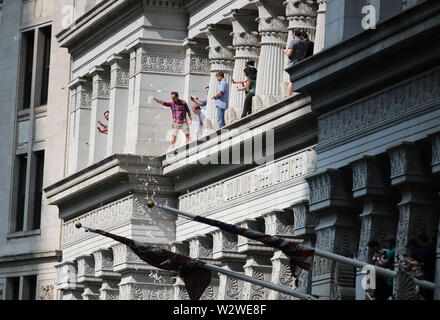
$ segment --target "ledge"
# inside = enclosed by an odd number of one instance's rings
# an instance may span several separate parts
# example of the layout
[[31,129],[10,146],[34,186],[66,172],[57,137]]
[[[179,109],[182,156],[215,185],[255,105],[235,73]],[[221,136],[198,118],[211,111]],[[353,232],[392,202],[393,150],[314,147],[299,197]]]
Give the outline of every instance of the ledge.
[[24,231],[14,232],[7,234],[7,238],[8,240],[12,239],[28,237],[41,235],[41,230],[37,229],[37,230]]
[[0,265],[22,263],[31,261],[35,264],[35,260],[41,260],[40,263],[44,261],[56,261],[60,262],[62,257],[62,251],[58,250],[53,251],[41,252],[35,253],[23,254],[4,256],[0,257]]

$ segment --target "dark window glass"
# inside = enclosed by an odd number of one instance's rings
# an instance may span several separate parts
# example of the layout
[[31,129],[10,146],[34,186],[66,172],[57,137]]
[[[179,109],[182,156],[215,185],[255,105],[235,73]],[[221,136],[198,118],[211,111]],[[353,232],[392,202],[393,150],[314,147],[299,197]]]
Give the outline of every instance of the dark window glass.
[[44,151],[35,152],[35,186],[34,194],[33,217],[33,224],[32,226],[34,230],[40,228],[41,218],[42,199],[43,189],[43,184],[44,162]]
[[33,58],[34,42],[34,31],[30,31],[23,34],[23,43],[25,50],[24,62],[25,66],[24,70],[23,105],[23,109],[27,109],[30,108],[31,95],[32,83]]
[[19,155],[17,160],[18,166],[17,196],[16,213],[16,224],[15,231],[22,231],[23,229],[24,214],[25,206],[26,181],[27,167],[27,155]]
[[44,46],[42,70],[41,96],[41,101],[40,105],[47,105],[48,95],[49,78],[50,64],[50,60],[51,38],[51,27],[47,27],[42,29],[41,29],[44,39]]
[[25,276],[23,279],[23,291],[22,300],[36,300],[36,288],[37,278],[36,274],[31,276]]
[[18,300],[19,298],[19,294],[20,278],[18,277],[10,277],[12,278],[7,278],[7,286],[6,299],[9,300]]

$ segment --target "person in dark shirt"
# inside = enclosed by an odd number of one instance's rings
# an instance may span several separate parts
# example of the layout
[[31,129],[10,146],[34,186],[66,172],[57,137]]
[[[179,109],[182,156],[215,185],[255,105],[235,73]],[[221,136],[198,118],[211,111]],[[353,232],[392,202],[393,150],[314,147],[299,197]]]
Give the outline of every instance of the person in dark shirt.
[[[435,282],[435,274],[436,252],[436,247],[433,243],[429,238],[427,234],[422,233],[417,236],[417,241],[419,248],[415,250],[413,255],[413,259],[417,261],[421,266],[423,273],[424,279],[431,282]],[[425,299],[433,300],[433,290],[425,288],[421,288],[420,293]]]
[[313,56],[314,52],[314,42],[310,41],[308,35],[305,31],[303,31],[301,37],[301,39],[305,41],[306,42],[308,46],[307,51],[305,58],[307,58],[311,56]]
[[289,73],[290,77],[290,81],[287,90],[287,95],[290,96],[292,95],[293,79],[293,66],[297,63],[305,58],[307,53],[308,47],[307,43],[301,39],[301,31],[295,29],[292,33],[292,40],[288,43],[287,47],[284,51],[285,55],[289,56],[289,62],[285,70],[285,71]]

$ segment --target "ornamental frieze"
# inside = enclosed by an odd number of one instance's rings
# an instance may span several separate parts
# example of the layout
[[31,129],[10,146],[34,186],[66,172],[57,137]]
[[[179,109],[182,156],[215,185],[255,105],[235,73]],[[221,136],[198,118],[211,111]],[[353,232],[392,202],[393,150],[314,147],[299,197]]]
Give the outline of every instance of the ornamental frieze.
[[324,144],[341,141],[340,139],[366,130],[372,128],[385,125],[397,120],[403,119],[407,115],[413,114],[418,111],[424,111],[433,106],[440,101],[440,71],[437,70],[411,81],[406,82],[384,91],[372,97],[370,97],[325,115],[318,119],[319,131],[319,143]]
[[309,149],[296,154],[265,165],[249,172],[235,177],[231,179],[222,181],[209,186],[184,195],[180,197],[179,208],[185,211],[202,213],[233,200],[239,199],[243,197],[275,187],[283,183],[302,177],[315,170],[316,166],[316,154],[314,150]]
[[181,57],[167,56],[147,54],[148,53],[143,53],[138,55],[136,59],[137,63],[136,70],[136,74],[143,72],[171,73],[180,74],[184,73],[185,69],[185,59]]

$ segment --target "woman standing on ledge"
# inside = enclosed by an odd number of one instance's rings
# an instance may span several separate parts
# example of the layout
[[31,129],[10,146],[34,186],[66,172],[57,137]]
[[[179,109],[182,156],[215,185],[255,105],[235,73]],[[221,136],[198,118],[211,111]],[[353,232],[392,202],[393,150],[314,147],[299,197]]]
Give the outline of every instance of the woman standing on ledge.
[[245,91],[246,95],[242,114],[241,118],[243,118],[248,115],[252,114],[252,99],[255,95],[256,82],[257,70],[256,68],[248,67],[244,69],[244,73],[247,79],[246,80],[236,81],[232,80],[232,83],[236,84],[239,83],[244,84],[242,88],[239,88],[236,90],[241,91]]

